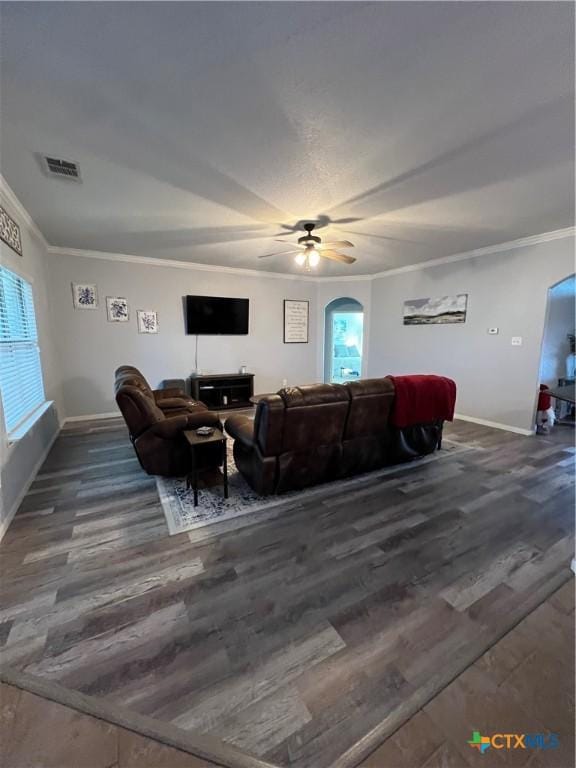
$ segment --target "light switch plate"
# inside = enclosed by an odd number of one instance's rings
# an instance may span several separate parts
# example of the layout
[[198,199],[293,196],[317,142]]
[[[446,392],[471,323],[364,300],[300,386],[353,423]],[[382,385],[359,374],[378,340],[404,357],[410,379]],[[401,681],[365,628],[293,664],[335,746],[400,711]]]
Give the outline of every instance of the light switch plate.
[[522,337],[518,336],[511,338],[511,344],[514,346],[521,346],[522,344]]
[[488,331],[487,331],[489,335],[496,335],[499,333],[499,329],[498,327],[494,327],[492,328],[488,328]]

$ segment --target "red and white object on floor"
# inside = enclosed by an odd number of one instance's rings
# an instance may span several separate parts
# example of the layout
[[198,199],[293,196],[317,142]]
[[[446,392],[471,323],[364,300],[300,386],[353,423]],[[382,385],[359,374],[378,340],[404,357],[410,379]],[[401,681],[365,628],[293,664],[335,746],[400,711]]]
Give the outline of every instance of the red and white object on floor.
[[551,402],[551,396],[548,392],[548,386],[541,383],[538,401],[536,420],[536,434],[548,434],[555,423],[555,414]]

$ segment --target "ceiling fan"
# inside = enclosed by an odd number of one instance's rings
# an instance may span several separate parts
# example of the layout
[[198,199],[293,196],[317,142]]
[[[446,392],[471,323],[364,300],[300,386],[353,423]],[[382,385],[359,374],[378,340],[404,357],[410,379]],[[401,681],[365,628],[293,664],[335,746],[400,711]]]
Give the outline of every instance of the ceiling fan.
[[[350,248],[355,246],[347,240],[322,243],[321,238],[312,234],[316,224],[312,222],[304,224],[303,228],[306,230],[307,234],[298,239],[298,248],[291,250],[261,255],[259,258],[266,258],[279,255],[290,255],[295,254],[295,262],[300,266],[304,266],[308,272],[319,264],[321,258],[325,258],[347,264],[351,264],[355,262],[355,258],[341,253],[333,249]],[[276,240],[276,242],[288,243],[291,241],[285,240]]]

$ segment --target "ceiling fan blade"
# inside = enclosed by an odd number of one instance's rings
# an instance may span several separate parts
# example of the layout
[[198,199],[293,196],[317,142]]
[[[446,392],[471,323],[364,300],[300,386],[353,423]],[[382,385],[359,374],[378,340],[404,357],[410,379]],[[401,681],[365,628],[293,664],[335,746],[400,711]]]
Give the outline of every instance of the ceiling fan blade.
[[275,256],[284,255],[298,254],[302,252],[300,249],[298,250],[294,250],[279,252],[264,254],[257,257],[259,258],[266,258]]
[[294,245],[293,241],[284,239],[276,239],[273,241],[277,242],[286,243],[293,245]]
[[351,264],[355,262],[356,258],[330,250],[323,250],[319,252],[321,257],[347,264]]
[[323,243],[318,246],[321,250],[325,248],[347,248],[354,247],[354,244],[346,240],[339,241],[329,242]]
[[334,220],[332,220],[332,224],[338,225],[352,223],[360,221],[362,221],[362,219],[358,217],[349,217],[347,218],[342,218]]

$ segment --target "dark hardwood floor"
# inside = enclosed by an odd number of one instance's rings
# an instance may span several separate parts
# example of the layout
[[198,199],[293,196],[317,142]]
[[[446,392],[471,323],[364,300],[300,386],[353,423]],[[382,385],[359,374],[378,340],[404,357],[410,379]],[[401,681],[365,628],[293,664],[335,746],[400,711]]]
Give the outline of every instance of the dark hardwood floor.
[[154,481],[141,472],[123,427],[113,420],[66,428],[58,439],[1,544],[0,645],[4,664],[190,730],[208,733],[281,766],[342,766],[355,764],[570,578],[569,562],[573,556],[574,464],[573,432],[560,427],[549,437],[527,438],[458,421],[446,429],[446,437],[470,448],[442,461],[394,472],[346,492],[328,487],[320,498],[287,503],[284,513],[237,530],[168,536]]
[[[523,766],[530,768],[571,768],[574,764],[574,577],[524,619],[364,760],[359,768],[470,768],[478,763],[481,768]],[[10,767],[39,766],[43,768],[217,768],[214,764],[175,748],[148,733],[129,730],[105,717],[96,717],[78,708],[77,694],[70,693],[66,702],[56,702],[10,684],[0,683],[0,737],[2,764]],[[554,750],[512,750],[480,756],[469,745],[471,722],[483,726],[483,732],[500,732],[504,727],[529,733],[555,733],[560,741]],[[54,740],[54,732],[62,735]]]

